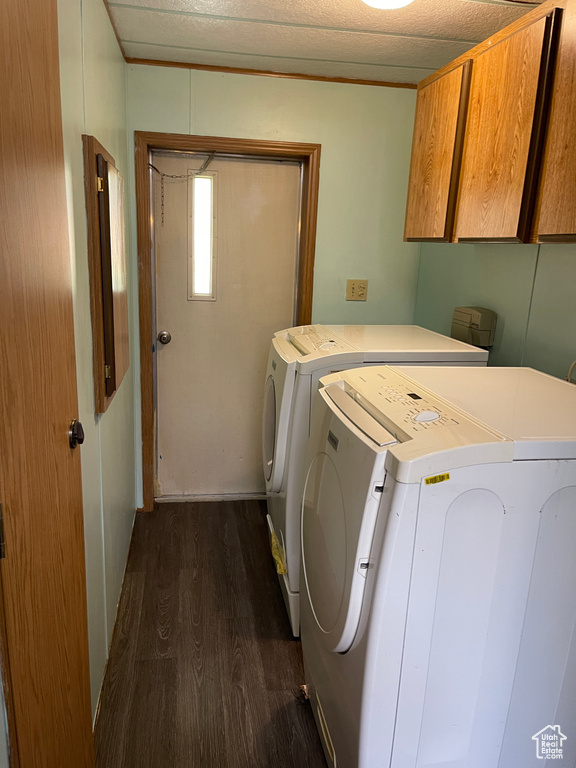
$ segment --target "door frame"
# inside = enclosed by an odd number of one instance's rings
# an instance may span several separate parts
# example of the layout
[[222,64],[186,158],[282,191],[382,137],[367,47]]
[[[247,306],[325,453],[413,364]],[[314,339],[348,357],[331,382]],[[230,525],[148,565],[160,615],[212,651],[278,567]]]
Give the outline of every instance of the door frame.
[[143,502],[142,511],[151,511],[154,504],[155,422],[153,380],[153,281],[152,262],[153,228],[149,166],[151,153],[156,150],[197,152],[298,161],[302,162],[302,191],[301,198],[296,313],[296,322],[302,325],[311,323],[313,284],[321,144],[282,142],[135,131],[135,150],[139,300],[142,444]]

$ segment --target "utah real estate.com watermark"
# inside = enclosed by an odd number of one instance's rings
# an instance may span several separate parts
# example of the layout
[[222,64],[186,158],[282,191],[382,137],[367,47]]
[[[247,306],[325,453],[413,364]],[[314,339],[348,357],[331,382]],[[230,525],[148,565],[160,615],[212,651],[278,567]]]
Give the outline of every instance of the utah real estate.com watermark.
[[563,742],[568,738],[562,733],[559,725],[548,725],[533,736],[532,738],[536,743],[536,755],[538,759],[547,760],[563,760]]

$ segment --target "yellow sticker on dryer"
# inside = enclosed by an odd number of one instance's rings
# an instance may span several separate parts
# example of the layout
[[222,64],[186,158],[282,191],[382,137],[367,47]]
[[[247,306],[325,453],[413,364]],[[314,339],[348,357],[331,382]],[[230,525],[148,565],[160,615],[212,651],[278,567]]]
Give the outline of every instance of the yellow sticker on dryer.
[[450,479],[450,473],[441,474],[427,478],[425,478],[425,485],[431,485],[439,483],[444,482]]

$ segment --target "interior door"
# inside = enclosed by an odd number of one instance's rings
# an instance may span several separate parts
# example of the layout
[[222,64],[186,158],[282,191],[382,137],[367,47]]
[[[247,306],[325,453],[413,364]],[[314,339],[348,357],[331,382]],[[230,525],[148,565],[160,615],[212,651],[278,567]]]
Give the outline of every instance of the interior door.
[[0,495],[4,516],[6,558],[0,561],[0,635],[2,639],[2,670],[10,733],[10,765],[25,768],[87,768],[94,765],[90,704],[80,452],[69,447],[69,422],[78,415],[71,282],[59,84],[57,11],[55,0],[7,0],[0,4],[1,55],[0,64],[0,281]]
[[[262,401],[267,357],[273,331],[293,325],[295,296],[301,169],[297,162],[215,157],[207,166],[207,156],[155,154],[153,158],[157,333],[169,332],[170,342],[156,345],[157,405],[157,496],[225,496],[264,493],[261,454]],[[194,239],[199,223],[194,217],[196,194],[192,186],[195,175],[212,179],[212,228],[211,285],[196,294],[191,283],[196,261]]]

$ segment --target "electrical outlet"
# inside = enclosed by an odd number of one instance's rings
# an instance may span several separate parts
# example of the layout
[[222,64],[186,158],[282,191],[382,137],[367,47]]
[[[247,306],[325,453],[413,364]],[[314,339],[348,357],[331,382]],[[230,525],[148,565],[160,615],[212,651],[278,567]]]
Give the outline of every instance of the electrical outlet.
[[347,279],[346,298],[347,301],[367,301],[367,295],[368,279]]

